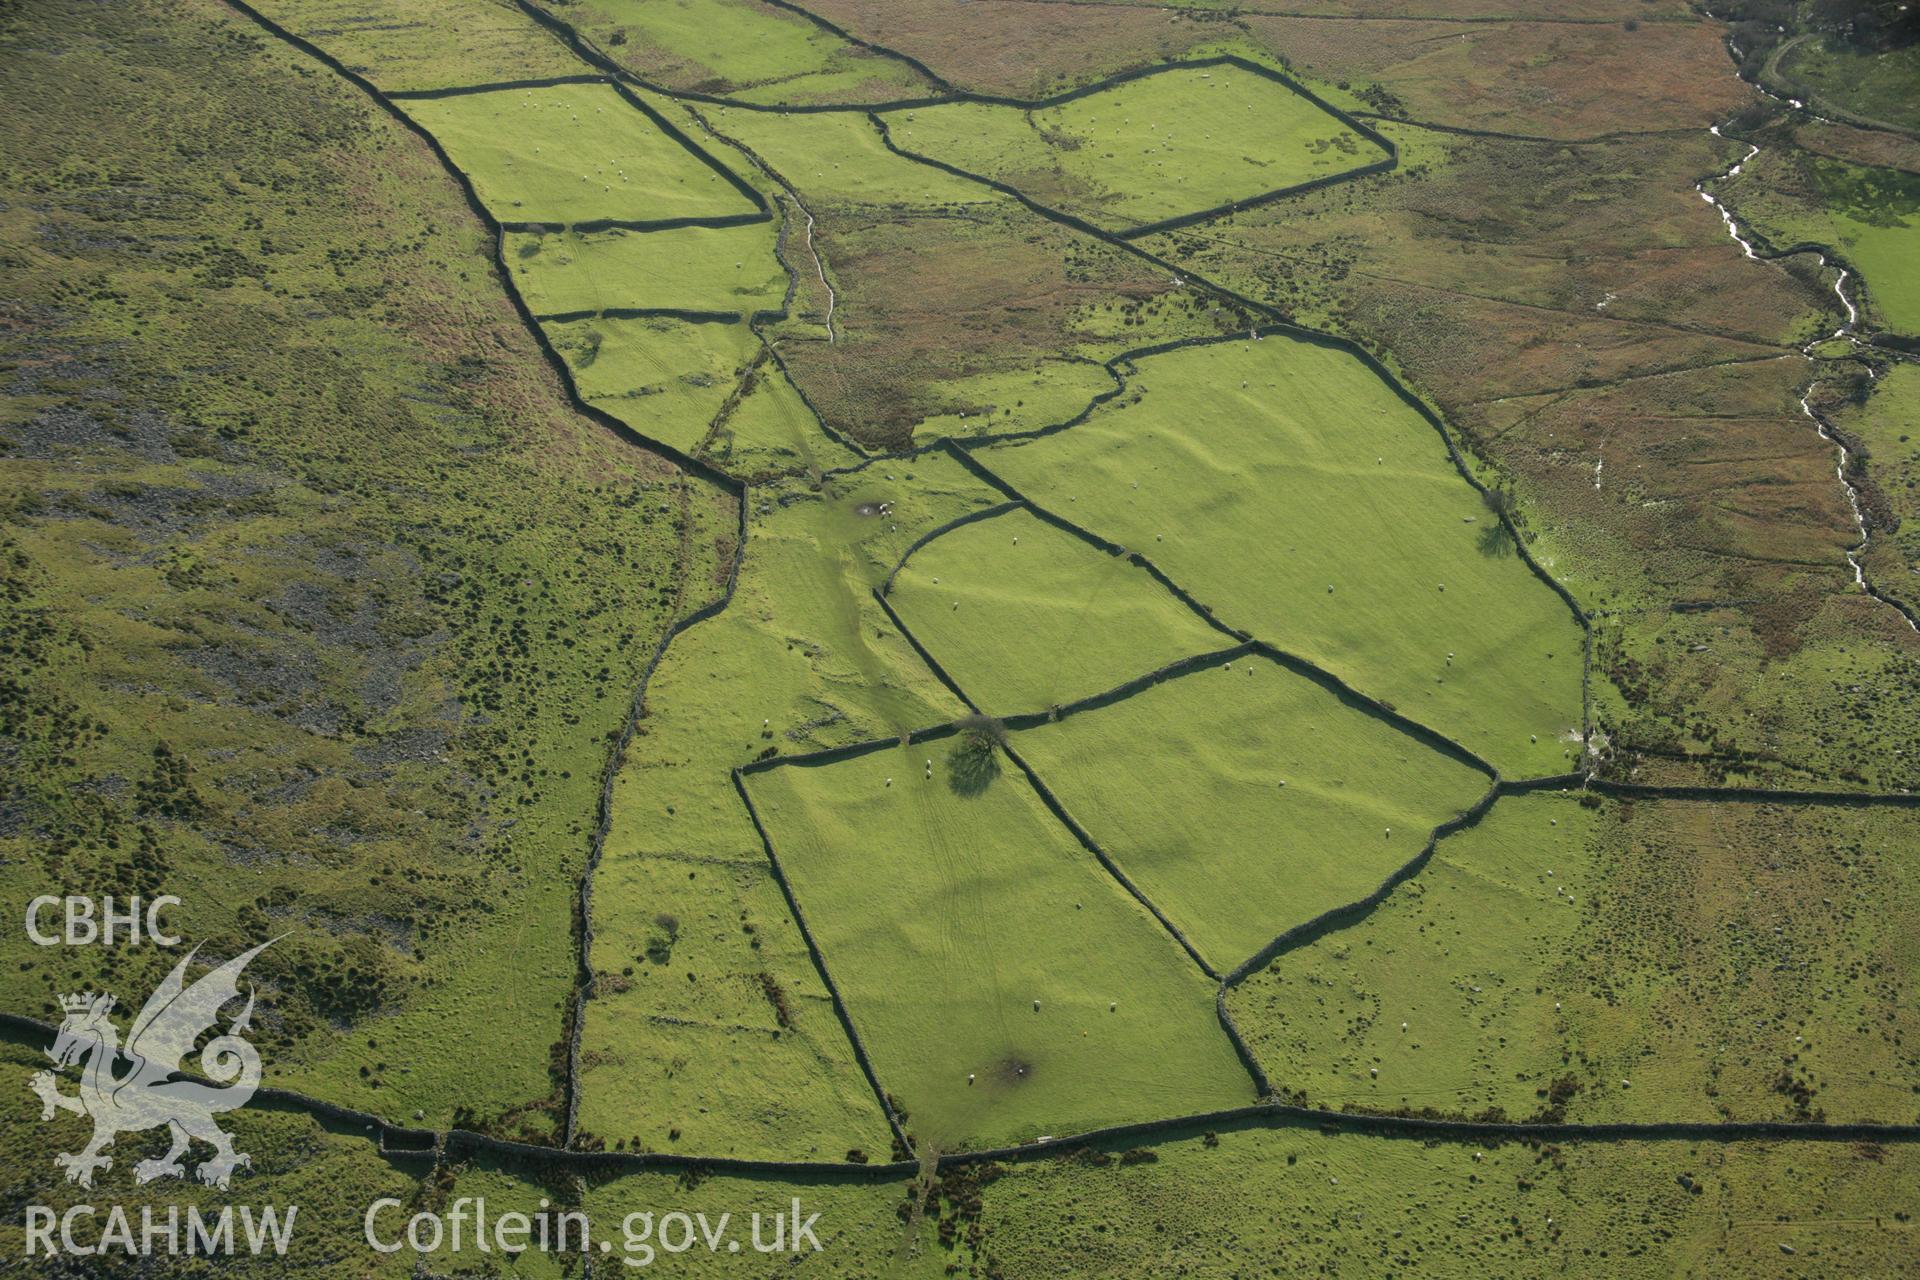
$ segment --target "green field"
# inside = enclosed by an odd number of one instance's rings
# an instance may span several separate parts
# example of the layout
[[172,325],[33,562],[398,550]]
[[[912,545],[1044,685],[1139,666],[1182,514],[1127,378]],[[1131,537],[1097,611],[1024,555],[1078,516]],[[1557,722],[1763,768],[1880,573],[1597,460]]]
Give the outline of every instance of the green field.
[[1907,335],[1920,335],[1920,175],[1891,169],[1875,169],[1815,160],[1815,176],[1827,205],[1834,245],[1866,284],[1870,310],[1888,328]]
[[1116,863],[1222,973],[1232,970],[1285,930],[1368,895],[1419,851],[1436,825],[1471,806],[1491,780],[1262,656],[1235,660],[1157,685],[1111,705],[1016,734],[1012,744]]
[[1328,1133],[1304,1127],[1230,1129],[1163,1142],[1130,1160],[1118,1144],[1081,1158],[1034,1162],[997,1171],[977,1189],[955,1180],[943,1213],[964,1222],[970,1193],[979,1199],[985,1252],[1006,1276],[1164,1277],[1168,1275],[1501,1278],[1866,1275],[1898,1274],[1910,1264],[1919,1200],[1920,1151],[1910,1144],[1618,1142],[1458,1144]]
[[751,477],[772,471],[816,470],[856,464],[859,454],[827,437],[785,373],[770,359],[761,361],[750,373],[751,382],[714,430],[705,456],[732,474]]
[[[1098,395],[1113,390],[1113,378],[1096,358],[1077,352],[1072,356],[1037,361],[1032,367],[980,373],[945,379],[934,389],[941,401],[914,428],[917,439],[928,440],[944,437],[965,438],[991,433],[1029,431],[1063,422],[1081,411]],[[1076,346],[1111,355],[1110,333],[1100,332],[1096,318],[1083,331],[1072,333]]]
[[780,768],[752,775],[748,786],[796,897],[886,1088],[909,1113],[908,1129],[938,1150],[987,1146],[1253,1101],[1252,1085],[1215,1017],[1212,984],[1151,916],[1073,840],[1009,763],[979,786],[956,774],[950,739],[911,747],[891,747],[836,764]]
[[1175,68],[1059,104],[1025,109],[997,104],[957,103],[890,113],[885,117],[898,147],[1010,185],[1040,202],[1118,232],[1350,170],[1386,157],[1380,146],[1361,137],[1313,102],[1278,83],[1234,66]]
[[[408,1201],[423,1191],[419,1164],[383,1157],[366,1134],[341,1126],[331,1127],[298,1109],[282,1110],[258,1101],[222,1117],[220,1123],[252,1162],[225,1190],[201,1184],[191,1176],[136,1185],[128,1170],[140,1159],[160,1157],[168,1145],[160,1133],[123,1133],[112,1149],[114,1166],[92,1189],[67,1184],[53,1164],[52,1153],[80,1151],[92,1128],[88,1117],[59,1113],[52,1122],[41,1122],[37,1106],[14,1106],[0,1112],[0,1152],[6,1153],[8,1175],[34,1188],[35,1203],[64,1216],[76,1206],[98,1205],[73,1218],[80,1241],[105,1227],[114,1208],[127,1214],[138,1246],[144,1209],[156,1223],[155,1255],[134,1261],[125,1248],[108,1244],[86,1268],[93,1275],[137,1274],[161,1261],[170,1215],[177,1215],[183,1262],[190,1210],[214,1220],[224,1207],[234,1207],[233,1235],[241,1243],[221,1265],[230,1274],[299,1275],[338,1280],[397,1280],[411,1274],[410,1261],[374,1253],[364,1245],[360,1227],[368,1205],[383,1196]],[[270,1206],[283,1224],[291,1219],[286,1255],[249,1256],[238,1207],[242,1203],[256,1215]],[[43,1041],[18,1039],[0,1040],[0,1070],[22,1082],[47,1065]],[[23,1212],[0,1222],[0,1250],[22,1262],[23,1270],[58,1274],[64,1264],[28,1253]]]
[[1786,49],[1773,68],[1790,92],[1812,99],[1816,110],[1831,106],[1863,120],[1906,131],[1920,129],[1920,103],[1916,102],[1913,87],[1920,78],[1920,45],[1871,52],[1817,36],[1810,36]]
[[[1594,643],[1593,729],[1613,746],[1613,768],[1621,767],[1620,742],[1637,745],[1628,765],[1637,781],[1881,791],[1920,789],[1920,688],[1913,660],[1902,651],[1914,633],[1903,617],[1849,582],[1805,614],[1805,638],[1786,653],[1768,633],[1730,607],[1645,610],[1630,617],[1596,619]],[[1892,572],[1875,548],[1868,559],[1870,573]]]
[[729,228],[696,227],[640,232],[617,229],[583,233],[507,233],[504,257],[530,309],[538,315],[631,308],[748,312],[780,308],[788,280],[774,253],[777,229],[769,222]]
[[1920,367],[1906,363],[1894,365],[1874,383],[1864,404],[1851,402],[1827,409],[1837,427],[1858,444],[1867,477],[1890,519],[1875,523],[1864,556],[1876,587],[1920,612]]
[[395,92],[464,87],[478,84],[578,75],[590,70],[521,10],[501,0],[439,0],[425,7],[404,0],[261,0],[254,7],[295,34],[316,43],[384,91]]
[[[668,1170],[611,1173],[589,1180],[582,1203],[598,1225],[638,1212],[770,1214],[796,1196],[814,1213],[823,1250],[793,1265],[799,1275],[926,1277],[992,1272],[1009,1277],[1247,1277],[1250,1255],[1283,1275],[1487,1277],[1737,1275],[1899,1275],[1909,1258],[1920,1204],[1920,1154],[1912,1144],[1638,1141],[1481,1144],[1380,1138],[1281,1124],[1177,1131],[1149,1148],[1118,1140],[1047,1158],[955,1168],[931,1179],[750,1178],[714,1170],[689,1185]],[[457,1167],[456,1194],[487,1194],[489,1206],[526,1204],[550,1189],[477,1162]],[[654,1264],[725,1276],[765,1276],[768,1258],[697,1250],[677,1258],[660,1252]]]
[[646,435],[690,451],[698,446],[758,353],[759,340],[745,323],[701,322],[666,317],[598,318],[543,325],[551,342],[571,367],[582,398]]
[[854,1147],[880,1158],[888,1148],[884,1120],[821,987],[728,771],[770,750],[797,751],[847,743],[948,720],[964,710],[934,680],[874,602],[870,591],[918,534],[996,497],[948,459],[932,456],[887,480],[869,471],[814,493],[796,483],[755,509],[748,552],[732,606],[676,639],[650,683],[647,707],[614,788],[611,829],[594,887],[595,965],[605,975],[587,1012],[581,1126],[611,1145],[780,1158],[837,1158]]
[[1138,361],[1130,395],[1099,408],[1085,424],[1031,442],[976,451],[976,458],[1042,506],[1147,556],[1227,623],[1319,664],[1363,693],[1464,744],[1513,777],[1565,772],[1579,762],[1583,634],[1567,606],[1519,560],[1491,511],[1454,470],[1439,436],[1359,361],[1340,350],[1271,337],[1188,348]]
[[910,630],[985,713],[1003,715],[1043,710],[1100,693],[1180,659],[1229,647],[1236,641],[1208,625],[1142,569],[1098,549],[1021,509],[946,532],[911,555],[895,579],[889,600]]
[[662,130],[609,86],[592,84],[501,91],[403,103],[406,113],[431,132],[473,184],[492,215],[505,222],[579,223],[599,220],[642,221],[733,216],[755,213],[755,206],[722,176]]
[[1913,1123],[1920,1110],[1911,1086],[1920,1063],[1915,911],[1917,817],[1902,811],[1612,800],[1588,809],[1569,795],[1505,797],[1478,826],[1443,841],[1431,863],[1364,921],[1283,956],[1229,995],[1230,1006],[1276,1089],[1301,1092],[1315,1104],[1476,1114],[1493,1107],[1514,1118],[1550,1111],[1579,1121],[1824,1119]]
[[635,73],[671,87],[765,103],[859,102],[918,97],[932,92],[930,84],[904,64],[851,45],[804,18],[752,0],[586,0],[569,6],[566,16]]
[[[732,503],[571,409],[492,271],[493,237],[428,150],[357,89],[218,5],[39,10],[6,27],[0,226],[18,328],[9,330],[0,425],[0,579],[7,672],[0,721],[7,818],[0,826],[0,879],[11,902],[48,890],[181,896],[175,928],[214,956],[280,936],[253,966],[273,1012],[256,1020],[267,1082],[403,1121],[466,1125],[536,1142],[558,1140],[562,1081],[551,1055],[564,1036],[577,958],[569,920],[607,749],[654,643],[673,616],[707,598],[715,549],[705,531]],[[159,948],[37,948],[15,927],[2,938],[12,1012],[57,1020],[60,993],[107,989],[133,1009],[173,963]],[[58,193],[28,194],[32,172],[60,174]]]
[[[224,0],[18,0],[0,21],[0,892],[8,1016],[57,1021],[65,992],[111,991],[119,1030],[186,948],[35,946],[16,907],[40,894],[177,895],[169,921],[205,961],[265,940],[249,1026],[271,1090],[221,1120],[251,1160],[228,1189],[143,1180],[168,1135],[125,1130],[93,1189],[69,1185],[52,1156],[85,1144],[86,1115],[0,1112],[0,1254],[22,1255],[37,1207],[300,1206],[289,1257],[69,1259],[46,1274],[578,1277],[636,1270],[855,1277],[1809,1277],[1907,1274],[1920,1240],[1920,1143],[1835,1123],[1920,1124],[1920,636],[1887,601],[1920,602],[1920,371],[1882,336],[1920,335],[1920,155],[1899,129],[1854,127],[1760,100],[1732,72],[1797,83],[1874,121],[1912,122],[1911,49],[1868,58],[1794,34],[1853,6],[1792,0],[1770,48],[1753,45],[1767,0],[1715,17],[1628,0],[1568,0],[1550,15],[1368,0],[1246,7],[988,0],[258,0],[293,42]],[[490,1215],[585,1210],[605,1252],[369,1251],[362,1217],[375,1197],[440,1214],[477,1195]],[[1355,172],[1386,153],[1311,100],[1214,54],[1288,68],[1408,146],[1396,169],[1136,241],[1110,234]],[[1750,133],[1763,149],[1717,196],[1771,246],[1832,245],[1864,307],[1853,334],[1812,254],[1743,255],[1695,188]],[[671,1216],[772,1214],[818,1214],[819,1254],[665,1243]],[[960,100],[1131,69],[1149,74],[1033,109]],[[0,1031],[0,1072],[25,1085],[51,1037],[24,1020]],[[1361,1120],[1359,1112],[1538,1122],[1526,1136]],[[332,1105],[429,1131],[408,1144]],[[955,102],[869,113],[942,83]],[[970,1165],[938,1156],[1061,1138]],[[1535,562],[1593,610],[1592,635]],[[1282,315],[1341,338],[1291,338]]]
[[1834,248],[1856,274],[1848,286],[1856,297],[1864,281],[1868,315],[1889,330],[1908,335],[1920,334],[1920,177],[1897,169],[1862,167],[1801,150],[1765,149],[1732,180],[1720,185],[1720,193],[1731,209],[1777,248],[1810,242]]
[[866,113],[780,113],[711,107],[705,114],[719,132],[748,146],[808,200],[834,204],[910,208],[934,205],[957,206],[999,202],[1007,199],[989,188],[941,172],[889,152]]

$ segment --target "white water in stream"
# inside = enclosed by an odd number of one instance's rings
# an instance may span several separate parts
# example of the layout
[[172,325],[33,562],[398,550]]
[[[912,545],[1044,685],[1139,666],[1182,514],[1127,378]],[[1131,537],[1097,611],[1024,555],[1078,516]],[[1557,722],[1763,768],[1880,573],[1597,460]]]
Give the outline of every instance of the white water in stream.
[[[802,204],[799,206],[806,218],[806,240],[809,251],[815,263],[819,279],[827,293],[827,306],[825,318],[828,344],[834,343],[833,317],[837,299],[835,292],[824,270],[824,263],[819,254],[813,238],[815,219],[809,210]],[[799,203],[796,195],[794,202]]]
[[[1817,378],[1806,387],[1800,398],[1800,408],[1814,425],[1821,439],[1837,449],[1836,475],[1847,497],[1860,540],[1845,555],[1859,589],[1897,612],[1911,629],[1920,633],[1920,624],[1902,608],[1875,592],[1868,581],[1859,558],[1868,544],[1869,529],[1858,491],[1848,476],[1851,452],[1809,401],[1819,383]],[[1709,183],[1720,183],[1735,177],[1760,153],[1760,147],[1749,142],[1747,154],[1721,174],[1695,184],[1700,197],[1718,211],[1729,234],[1749,260],[1762,260],[1731,211],[1708,188]],[[1836,272],[1833,289],[1846,314],[1846,321],[1831,334],[1811,340],[1800,349],[1811,361],[1819,344],[1837,339],[1860,345],[1854,334],[1860,315],[1847,291],[1848,271],[1821,253],[1813,251],[1823,268]],[[1803,106],[1795,100],[1784,99],[1760,87],[1760,92],[1800,110]],[[1709,129],[1717,139],[1724,136],[1717,124]],[[1730,42],[1737,63],[1740,55]]]

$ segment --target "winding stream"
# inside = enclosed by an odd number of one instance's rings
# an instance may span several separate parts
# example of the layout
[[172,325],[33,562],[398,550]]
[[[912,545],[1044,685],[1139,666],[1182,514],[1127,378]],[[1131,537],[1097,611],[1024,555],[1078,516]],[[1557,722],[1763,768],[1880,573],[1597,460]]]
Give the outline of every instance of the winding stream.
[[[1759,146],[1743,139],[1732,139],[1746,144],[1748,152],[1723,172],[1695,183],[1699,196],[1719,212],[1728,233],[1750,261],[1772,260],[1800,252],[1813,253],[1823,269],[1835,271],[1833,290],[1845,312],[1846,320],[1829,334],[1813,338],[1799,349],[1810,360],[1816,360],[1815,349],[1826,341],[1843,340],[1858,348],[1862,346],[1856,334],[1861,314],[1846,290],[1850,272],[1818,249],[1791,250],[1788,254],[1762,255],[1742,231],[1741,224],[1728,207],[1707,188],[1712,185],[1734,178],[1762,151]],[[1809,401],[1821,381],[1816,375],[1803,390],[1798,401],[1804,414],[1812,421],[1820,438],[1837,450],[1836,476],[1846,494],[1860,540],[1844,554],[1860,590],[1898,613],[1910,628],[1920,634],[1920,624],[1906,608],[1876,591],[1867,578],[1860,557],[1868,545],[1870,531],[1857,486],[1849,479],[1850,449]],[[1761,93],[1796,110],[1804,110],[1803,104],[1742,80]],[[1738,47],[1727,41],[1737,67],[1741,59]],[[1709,128],[1715,138],[1726,138],[1719,124]],[[1869,364],[1869,377],[1878,377],[1877,371]]]
[[829,345],[834,342],[833,317],[837,299],[835,292],[826,275],[823,262],[814,243],[813,235],[815,224],[814,216],[794,194],[795,203],[806,217],[806,241],[809,252],[815,262],[817,274],[827,294],[827,304],[825,323]]

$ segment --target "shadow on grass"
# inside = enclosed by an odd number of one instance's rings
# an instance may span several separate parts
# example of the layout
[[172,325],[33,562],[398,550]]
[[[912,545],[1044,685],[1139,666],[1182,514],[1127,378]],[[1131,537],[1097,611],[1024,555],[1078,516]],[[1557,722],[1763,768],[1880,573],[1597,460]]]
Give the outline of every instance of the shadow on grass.
[[993,736],[981,730],[972,730],[960,735],[947,757],[948,785],[955,794],[964,797],[973,797],[982,794],[1000,774],[1001,770]]
[[1512,491],[1503,486],[1481,490],[1482,503],[1494,517],[1494,522],[1479,529],[1476,540],[1478,549],[1483,556],[1494,559],[1506,558],[1516,554],[1515,537],[1509,523],[1514,518],[1517,502]]

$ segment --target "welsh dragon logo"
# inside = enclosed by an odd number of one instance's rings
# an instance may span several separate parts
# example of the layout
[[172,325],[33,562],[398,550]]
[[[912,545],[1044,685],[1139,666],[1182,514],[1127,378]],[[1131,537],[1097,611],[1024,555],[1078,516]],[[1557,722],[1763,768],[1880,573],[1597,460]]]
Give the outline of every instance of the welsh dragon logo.
[[172,1146],[163,1158],[138,1161],[133,1172],[138,1183],[185,1175],[182,1159],[196,1139],[216,1149],[196,1170],[200,1182],[226,1189],[235,1168],[252,1162],[215,1123],[215,1115],[246,1105],[261,1082],[261,1064],[257,1050],[243,1037],[253,1010],[254,994],[224,1032],[207,1042],[199,1055],[200,1071],[214,1083],[176,1076],[202,1034],[215,1026],[221,1007],[238,996],[239,974],[271,941],[240,954],[189,985],[185,977],[194,952],[182,958],[133,1019],[124,1048],[108,1015],[116,1003],[110,994],[62,996],[64,1017],[48,1055],[59,1070],[82,1062],[78,1095],[61,1095],[54,1071],[37,1071],[29,1085],[43,1103],[42,1120],[52,1120],[57,1108],[92,1118],[96,1128],[82,1151],[54,1156],[69,1181],[90,1187],[95,1170],[111,1169],[113,1159],[103,1153],[120,1133],[169,1127]]

